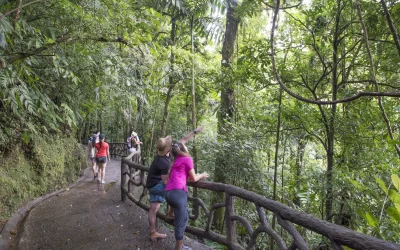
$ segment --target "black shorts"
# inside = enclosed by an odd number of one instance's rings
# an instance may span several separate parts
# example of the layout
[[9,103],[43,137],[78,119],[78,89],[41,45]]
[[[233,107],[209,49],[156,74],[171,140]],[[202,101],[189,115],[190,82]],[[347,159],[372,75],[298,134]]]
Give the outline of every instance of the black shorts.
[[103,157],[96,157],[96,163],[107,163],[107,157],[105,156],[101,156]]

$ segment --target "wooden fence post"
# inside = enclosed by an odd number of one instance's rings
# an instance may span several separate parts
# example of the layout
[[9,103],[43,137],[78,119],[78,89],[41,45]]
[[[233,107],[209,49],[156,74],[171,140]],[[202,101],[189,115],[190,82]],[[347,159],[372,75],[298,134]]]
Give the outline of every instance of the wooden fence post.
[[121,160],[121,182],[120,186],[121,192],[121,201],[125,202],[126,195],[125,194],[123,190],[123,188],[125,184],[126,176],[124,172],[125,168],[124,164]]
[[228,243],[229,244],[228,249],[232,249],[233,245],[237,242],[236,233],[236,222],[232,220],[232,216],[234,215],[234,197],[227,193],[225,193],[225,206],[226,204],[225,211],[225,217],[226,235]]

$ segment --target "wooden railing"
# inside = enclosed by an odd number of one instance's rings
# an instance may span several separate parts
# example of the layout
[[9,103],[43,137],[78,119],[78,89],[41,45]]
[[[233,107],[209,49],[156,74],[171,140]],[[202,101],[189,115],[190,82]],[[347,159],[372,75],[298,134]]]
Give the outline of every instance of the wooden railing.
[[[223,192],[225,195],[225,200],[218,204],[213,204],[209,209],[199,197],[188,197],[196,213],[189,218],[193,220],[198,219],[200,209],[205,216],[204,220],[206,221],[204,228],[200,228],[191,226],[187,226],[186,231],[192,234],[218,243],[226,246],[230,249],[235,250],[254,249],[258,236],[262,233],[266,233],[275,241],[275,245],[282,250],[292,250],[297,249],[304,250],[309,249],[308,244],[296,229],[295,225],[305,228],[325,237],[330,243],[333,250],[342,250],[344,245],[356,250],[400,250],[400,245],[372,237],[326,221],[321,220],[303,212],[297,211],[285,205],[252,192],[228,184],[200,181],[196,183],[189,183],[190,186],[215,192]],[[146,174],[149,168],[139,164],[140,160],[140,151],[129,155],[121,160],[121,198],[124,202],[127,197],[138,206],[145,210],[149,211],[149,206],[146,202],[147,194],[147,190],[145,186]],[[255,229],[247,218],[235,214],[234,200],[238,198],[254,204],[259,221],[258,225]],[[212,231],[211,226],[214,211],[220,207],[225,207],[225,236]],[[279,225],[291,236],[292,240],[288,245],[278,232],[272,229],[267,217],[266,212],[271,211],[276,217]],[[246,230],[250,240],[245,247],[238,243],[236,231],[236,223],[240,223]],[[165,213],[158,212],[157,217],[172,225],[174,221],[167,217]]]
[[112,142],[114,143],[109,143],[109,148],[110,154],[112,157],[116,157],[118,156],[123,157],[127,156],[129,152],[127,147],[127,143],[116,143]]

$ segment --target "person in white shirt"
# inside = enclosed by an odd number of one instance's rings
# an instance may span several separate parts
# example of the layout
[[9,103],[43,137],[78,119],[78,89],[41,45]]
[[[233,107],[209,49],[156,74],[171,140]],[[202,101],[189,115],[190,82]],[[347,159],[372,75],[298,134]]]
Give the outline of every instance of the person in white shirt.
[[92,166],[93,176],[94,174],[94,179],[98,177],[98,169],[95,158],[96,153],[96,149],[94,145],[99,142],[99,137],[98,139],[100,132],[98,131],[96,131],[89,140],[88,143],[88,156],[91,162]]
[[127,138],[128,148],[130,153],[135,152],[137,151],[138,147],[138,145],[142,144],[142,142],[140,142],[140,140],[136,132],[132,131],[131,136]]

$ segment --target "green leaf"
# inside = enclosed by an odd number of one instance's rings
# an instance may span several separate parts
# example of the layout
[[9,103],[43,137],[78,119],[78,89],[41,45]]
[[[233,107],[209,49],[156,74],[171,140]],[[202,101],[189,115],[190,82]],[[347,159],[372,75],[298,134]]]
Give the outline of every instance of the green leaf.
[[364,190],[365,188],[361,183],[355,180],[350,180],[350,181],[353,185],[359,189]]
[[378,219],[376,217],[369,213],[366,213],[365,216],[365,218],[368,224],[373,227],[375,228],[377,227],[379,223],[378,224]]
[[[6,33],[12,31],[13,29],[13,28],[9,21],[5,18],[1,18],[0,21],[0,33]],[[0,14],[1,16],[1,12]]]
[[28,144],[30,140],[31,136],[30,134],[26,133],[21,133],[20,138],[21,136],[21,139],[26,143],[24,144]]
[[396,203],[395,204],[396,209],[400,212],[400,204]]
[[305,198],[308,197],[308,192],[306,191],[301,191],[296,194],[296,195],[301,198]]
[[310,200],[314,202],[316,197],[316,193],[312,193],[310,196]]
[[395,188],[399,191],[400,191],[400,180],[399,176],[398,176],[394,174],[392,174],[391,177],[391,179]]
[[35,48],[37,49],[41,47],[41,45],[40,40],[36,40],[35,43]]
[[360,208],[356,208],[356,211],[359,216],[365,219],[366,219],[364,211]]
[[386,211],[391,217],[397,221],[400,221],[400,210],[397,209],[393,207],[388,207],[386,210]]
[[394,203],[395,207],[400,211],[400,194],[396,191],[392,189],[390,189],[389,192],[389,196],[390,200]]
[[376,181],[381,188],[385,193],[387,196],[388,194],[388,190],[385,184],[380,178],[376,177]]
[[19,107],[19,108],[23,108],[23,105],[20,97],[18,93],[15,93],[15,99]]
[[391,140],[389,137],[388,139],[388,143],[390,146],[399,145],[400,143],[400,141],[396,140]]

